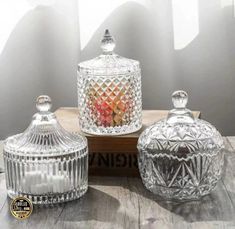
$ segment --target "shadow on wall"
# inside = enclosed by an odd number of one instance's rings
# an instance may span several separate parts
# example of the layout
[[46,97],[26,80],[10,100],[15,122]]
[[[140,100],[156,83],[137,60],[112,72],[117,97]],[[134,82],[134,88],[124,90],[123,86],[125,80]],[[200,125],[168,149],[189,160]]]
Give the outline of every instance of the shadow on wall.
[[[80,61],[94,57],[100,53],[99,42],[106,28],[110,28],[111,32],[115,37],[117,42],[116,52],[127,57],[139,60],[142,66],[143,98],[144,109],[164,109],[171,108],[171,93],[178,88],[189,92],[189,108],[196,110],[201,110],[203,118],[213,123],[225,135],[235,135],[235,127],[229,123],[233,123],[235,94],[233,92],[235,84],[235,67],[234,63],[235,55],[234,38],[235,32],[233,10],[232,5],[221,9],[220,0],[198,0],[199,6],[199,35],[185,48],[181,50],[174,50],[174,39],[171,1],[160,0],[156,1],[151,0],[151,8],[146,8],[142,5],[132,2],[126,3],[115,9],[99,27],[86,47],[81,52]],[[39,6],[28,12],[18,23],[11,34],[3,51],[0,56],[0,93],[1,98],[0,109],[0,139],[12,134],[23,131],[35,111],[34,100],[40,94],[46,93],[52,97],[54,109],[60,106],[76,106],[77,102],[76,83],[76,73],[79,51],[79,41],[77,0],[58,0],[53,6]]]
[[79,48],[78,31],[77,0],[68,1],[64,0],[60,0],[60,5],[44,6],[39,6],[27,12],[16,25],[9,38],[0,56],[0,91],[1,95],[0,112],[0,139],[16,133],[22,132],[28,125],[32,116],[36,112],[35,105],[35,100],[38,95],[43,94],[47,94],[51,96],[53,100],[53,109],[63,105],[72,106],[76,105],[76,65],[78,61],[78,52]]
[[199,0],[199,34],[186,48],[179,50],[174,50],[174,41],[172,11],[172,6],[171,1],[158,0],[160,1],[153,1],[150,10],[139,4],[131,2],[124,4],[111,13],[107,19],[102,24],[95,33],[87,45],[81,52],[81,59],[85,60],[100,54],[99,43],[105,29],[109,28],[116,39],[116,52],[127,57],[139,60],[142,67],[142,73],[143,105],[145,109],[166,109],[172,107],[171,100],[171,94],[174,90],[181,89],[186,90],[189,94],[189,102],[188,107],[194,110],[200,110],[204,119],[206,119],[217,127],[223,135],[235,135],[235,128],[232,124],[235,111],[234,100],[235,102],[235,93],[233,93],[235,85],[235,68],[234,61],[235,57],[234,40],[235,32],[233,10],[232,6],[221,8],[220,0],[211,0],[207,1]]

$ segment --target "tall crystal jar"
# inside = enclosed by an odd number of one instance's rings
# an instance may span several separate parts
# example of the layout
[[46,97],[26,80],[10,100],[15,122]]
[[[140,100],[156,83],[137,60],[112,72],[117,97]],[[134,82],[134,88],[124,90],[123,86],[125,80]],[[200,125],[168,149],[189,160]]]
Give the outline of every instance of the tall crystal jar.
[[54,113],[50,112],[51,106],[51,99],[47,96],[38,96],[36,106],[39,112],[34,115],[31,123],[27,129],[23,133],[12,136],[6,139],[4,143],[4,159],[6,175],[6,183],[8,194],[11,198],[22,196],[28,197],[35,204],[51,204],[64,202],[79,198],[85,193],[88,187],[88,150],[86,138],[80,135],[75,135],[68,132],[59,124]]
[[101,42],[101,48],[103,52],[101,55],[91,60],[83,62],[78,65],[78,104],[80,113],[79,120],[81,130],[87,133],[99,135],[119,135],[134,132],[140,129],[142,125],[142,108],[141,85],[141,77],[139,63],[138,61],[125,58],[114,53],[115,43],[113,38],[107,29]]
[[138,143],[139,156],[138,157],[139,168],[143,183],[150,191],[167,199],[182,200],[192,200],[197,199],[211,192],[215,187],[221,176],[224,160],[224,147],[223,140],[219,132],[209,123],[200,119],[194,118],[191,111],[186,108],[188,97],[187,93],[183,91],[175,91],[172,96],[172,100],[174,105],[174,109],[170,111],[167,118],[160,121],[149,127],[143,132],[139,138]]

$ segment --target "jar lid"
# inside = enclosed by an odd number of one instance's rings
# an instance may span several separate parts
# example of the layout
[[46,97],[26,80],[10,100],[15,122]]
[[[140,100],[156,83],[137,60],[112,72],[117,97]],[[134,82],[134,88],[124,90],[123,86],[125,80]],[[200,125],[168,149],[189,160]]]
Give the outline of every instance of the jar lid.
[[214,153],[214,149],[223,147],[223,141],[222,137],[215,127],[209,123],[201,119],[194,118],[192,111],[186,108],[188,100],[188,94],[184,91],[175,91],[172,95],[172,100],[174,107],[168,114],[167,118],[159,121],[146,129],[141,135],[138,142],[138,148],[145,149],[152,154],[156,154],[157,150],[164,150],[165,153],[170,154],[175,154],[179,155],[179,151],[184,152],[183,155],[187,154],[207,152]]
[[4,151],[15,154],[19,154],[40,155],[44,156],[48,155],[65,154],[82,150],[87,148],[87,142],[86,138],[80,135],[76,135],[68,132],[60,125],[56,118],[55,114],[50,111],[52,105],[50,96],[44,95],[40,95],[36,101],[36,105],[38,112],[34,115],[31,123],[27,129],[23,133],[12,136],[6,139],[4,145]]
[[116,45],[113,37],[110,33],[108,29],[106,29],[102,40],[101,41],[101,48],[103,52],[101,55],[93,59],[87,61],[81,62],[78,66],[78,71],[84,74],[91,75],[112,75],[127,74],[127,73],[139,71],[139,62],[135,60],[125,58],[116,54],[113,52]]

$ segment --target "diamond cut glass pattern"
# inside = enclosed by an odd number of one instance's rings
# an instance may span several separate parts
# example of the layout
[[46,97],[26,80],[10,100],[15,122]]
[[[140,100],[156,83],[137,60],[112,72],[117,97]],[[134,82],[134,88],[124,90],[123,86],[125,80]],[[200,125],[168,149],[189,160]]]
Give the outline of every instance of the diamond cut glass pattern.
[[142,125],[142,106],[141,83],[141,77],[140,73],[139,62],[134,60],[124,58],[113,53],[115,45],[114,40],[107,29],[101,43],[101,47],[103,51],[103,54],[91,60],[80,63],[78,67],[78,91],[79,121],[81,130],[90,134],[105,135],[117,135],[130,133],[139,130]]
[[80,135],[75,135],[64,130],[57,120],[54,114],[50,112],[51,102],[49,96],[39,96],[37,100],[37,108],[39,112],[34,115],[31,124],[23,133],[7,138],[4,144],[4,160],[6,172],[6,183],[9,197],[13,198],[20,196],[25,196],[32,200],[33,204],[52,204],[64,202],[79,198],[85,193],[88,187],[88,151],[86,138]]
[[188,200],[197,199],[211,192],[215,187],[221,175],[224,161],[224,146],[222,138],[218,131],[210,124],[206,121],[194,118],[190,110],[185,108],[188,99],[186,91],[175,91],[172,98],[175,108],[169,112],[167,119],[162,120],[146,129],[141,135],[138,141],[138,147],[139,153],[138,160],[139,168],[142,180],[147,189],[167,199],[182,200]]

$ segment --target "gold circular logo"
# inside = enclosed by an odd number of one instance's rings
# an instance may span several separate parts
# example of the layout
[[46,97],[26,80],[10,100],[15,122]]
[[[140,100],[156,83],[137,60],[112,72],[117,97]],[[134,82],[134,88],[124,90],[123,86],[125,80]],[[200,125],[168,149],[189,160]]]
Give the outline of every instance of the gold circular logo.
[[33,210],[33,206],[31,201],[28,198],[24,197],[18,197],[12,200],[14,201],[11,202],[10,209],[11,213],[15,218],[20,219],[24,219],[28,218],[31,214]]

